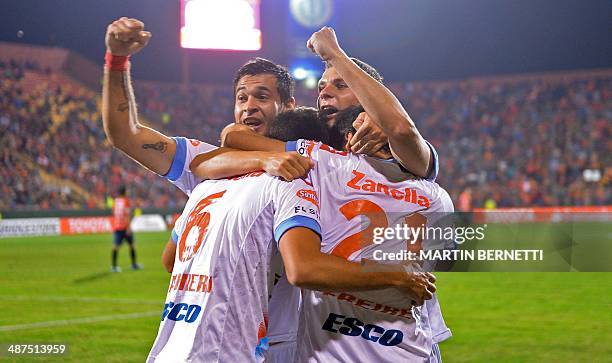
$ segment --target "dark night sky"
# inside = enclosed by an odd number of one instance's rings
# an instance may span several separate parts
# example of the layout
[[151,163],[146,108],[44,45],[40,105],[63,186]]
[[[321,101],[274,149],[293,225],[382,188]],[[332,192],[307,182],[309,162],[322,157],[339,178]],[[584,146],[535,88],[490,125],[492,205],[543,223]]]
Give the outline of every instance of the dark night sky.
[[[389,80],[448,79],[479,75],[612,67],[612,0],[336,0],[338,15],[336,30],[342,46],[350,54],[361,58],[376,66]],[[23,0],[15,1],[3,0],[0,25],[0,40],[26,43],[61,46],[72,49],[93,60],[101,61],[104,51],[103,37],[106,25],[117,17],[126,16],[140,18],[154,35],[150,45],[133,60],[135,77],[141,79],[180,80],[181,54],[186,51],[192,65],[192,78],[197,80],[228,81],[234,70],[251,56],[260,55],[283,63],[287,62],[284,34],[286,27],[287,0],[262,0],[262,24],[264,35],[264,47],[260,53],[181,50],[178,44],[179,12],[178,0]],[[16,37],[19,30],[24,32],[23,38]]]

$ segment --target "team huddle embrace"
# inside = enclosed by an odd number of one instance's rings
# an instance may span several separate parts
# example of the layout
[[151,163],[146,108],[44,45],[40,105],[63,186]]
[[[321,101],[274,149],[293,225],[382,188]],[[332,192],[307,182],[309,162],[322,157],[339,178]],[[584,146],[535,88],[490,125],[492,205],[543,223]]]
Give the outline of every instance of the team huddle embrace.
[[106,36],[107,51],[103,91],[103,117],[106,134],[113,145],[144,166],[169,180],[190,197],[176,224],[161,259],[171,276],[158,334],[147,360],[160,362],[441,362],[438,343],[450,337],[437,300],[433,266],[374,262],[375,251],[396,252],[408,249],[454,249],[453,241],[425,241],[387,240],[379,244],[373,243],[372,230],[400,225],[438,225],[454,209],[449,194],[435,182],[438,171],[438,157],[434,147],[424,139],[396,97],[382,84],[382,78],[372,66],[349,56],[339,47],[333,28],[324,28],[313,34],[306,46],[325,62],[326,69],[320,80],[316,108],[295,106],[293,79],[285,68],[262,58],[253,59],[239,69],[234,80],[234,122],[221,132],[221,148],[187,137],[169,137],[139,123],[135,98],[130,82],[128,57],[144,48],[152,36],[137,19],[122,18],[109,25]]

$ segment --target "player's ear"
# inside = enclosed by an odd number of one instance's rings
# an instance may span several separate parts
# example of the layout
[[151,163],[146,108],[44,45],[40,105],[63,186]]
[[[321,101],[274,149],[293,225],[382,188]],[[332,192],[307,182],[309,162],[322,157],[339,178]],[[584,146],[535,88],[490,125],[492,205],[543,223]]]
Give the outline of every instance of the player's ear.
[[284,111],[292,110],[295,109],[296,105],[296,101],[294,97],[290,97],[285,103],[283,106],[284,106]]
[[345,134],[345,142],[346,140],[344,147],[343,146],[343,151],[350,151],[350,142],[354,134],[350,131]]

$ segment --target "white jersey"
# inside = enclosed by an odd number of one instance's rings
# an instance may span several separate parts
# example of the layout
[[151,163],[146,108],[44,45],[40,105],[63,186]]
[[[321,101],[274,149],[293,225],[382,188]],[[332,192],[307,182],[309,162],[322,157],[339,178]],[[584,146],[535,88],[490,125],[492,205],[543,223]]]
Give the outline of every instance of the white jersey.
[[[284,273],[284,269],[281,256],[277,254],[272,265],[273,272],[276,276],[274,292],[269,303],[271,320],[269,321],[268,336],[270,342],[277,342],[292,341],[296,339],[299,315],[298,311],[301,301],[300,290],[289,284]],[[176,152],[170,170],[164,177],[189,196],[193,190],[202,180],[197,178],[191,171],[189,167],[195,157],[216,149],[217,147],[198,140],[189,139],[182,137],[173,137],[176,143]]]
[[307,227],[320,234],[316,193],[305,181],[284,182],[260,172],[230,179],[204,181],[193,190],[182,214],[176,222],[172,235],[177,244],[174,268],[157,337],[148,358],[149,362],[251,362],[261,360],[266,343],[268,312],[268,296],[273,277],[270,273],[270,264],[276,248],[274,240],[278,241],[284,232],[296,226]]
[[[289,284],[285,276],[281,259],[281,264],[277,266],[279,277],[270,301],[270,319],[269,334],[270,342],[283,342],[296,340],[299,323],[299,314],[302,298],[300,289]],[[432,321],[441,322],[437,327],[437,332],[434,339],[435,342],[442,341],[450,336],[450,332],[444,323],[441,314]],[[439,169],[438,155],[433,145],[426,141],[433,158],[433,168],[427,180],[433,181],[436,179]],[[296,151],[296,142],[289,142],[287,145],[287,151]],[[435,297],[427,303],[437,306],[437,301]],[[333,224],[327,228],[334,228]],[[437,309],[439,312],[439,305]]]
[[202,180],[196,177],[191,171],[189,167],[194,158],[198,155],[206,153],[217,149],[217,147],[213,145],[197,140],[184,138],[185,137],[172,137],[176,144],[176,151],[169,172],[163,176],[187,195],[190,196],[193,190]]
[[[433,182],[417,178],[409,179],[395,162],[383,160],[337,151],[324,144],[301,140],[294,144],[299,153],[315,160],[315,166],[311,172],[311,179],[318,185],[320,193],[321,223],[323,232],[321,251],[358,262],[363,258],[376,259],[375,251],[396,252],[408,249],[406,239],[388,240],[379,245],[373,243],[372,233],[375,227],[391,227],[402,224],[418,226],[422,224],[431,225],[453,210],[452,202],[446,191]],[[299,326],[297,362],[335,362],[426,361],[430,356],[435,336],[451,335],[443,321],[437,300],[430,300],[424,307],[412,308],[404,295],[393,289],[354,293],[331,293],[303,290],[303,303]],[[439,324],[432,331],[431,323]]]

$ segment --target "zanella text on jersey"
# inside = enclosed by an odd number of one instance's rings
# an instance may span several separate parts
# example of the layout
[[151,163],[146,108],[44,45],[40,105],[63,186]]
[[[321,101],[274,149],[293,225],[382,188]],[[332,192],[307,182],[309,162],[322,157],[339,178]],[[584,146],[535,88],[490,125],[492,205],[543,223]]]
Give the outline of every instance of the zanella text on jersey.
[[366,192],[383,194],[397,200],[402,200],[408,203],[415,204],[426,208],[430,208],[430,200],[426,197],[417,193],[417,190],[409,188],[405,188],[402,190],[393,188],[385,184],[377,182],[373,180],[365,178],[366,175],[354,169],[352,172],[354,176],[346,185],[352,189],[361,190]]

